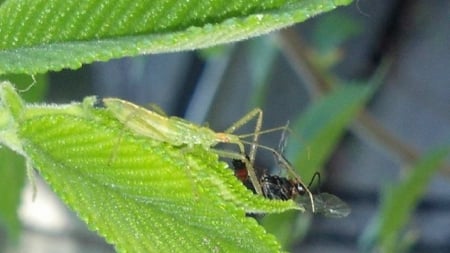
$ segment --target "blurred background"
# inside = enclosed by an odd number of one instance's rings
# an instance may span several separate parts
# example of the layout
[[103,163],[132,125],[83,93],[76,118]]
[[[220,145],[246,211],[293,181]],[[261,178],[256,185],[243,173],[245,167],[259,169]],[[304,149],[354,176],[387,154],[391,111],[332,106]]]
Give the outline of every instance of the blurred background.
[[[450,2],[444,0],[378,1],[360,0],[347,7],[338,9],[279,32],[243,42],[199,51],[143,56],[87,65],[76,71],[67,70],[38,77],[39,80],[47,80],[48,86],[39,85],[45,102],[64,103],[81,100],[88,95],[119,97],[142,105],[157,104],[169,115],[176,115],[198,123],[207,123],[213,130],[222,131],[254,107],[261,107],[264,112],[264,129],[285,125],[290,120],[294,133],[290,136],[287,156],[296,166],[300,175],[308,182],[314,169],[322,172],[321,189],[338,196],[351,206],[352,212],[347,218],[333,219],[298,213],[265,216],[261,223],[277,235],[287,251],[312,253],[319,252],[450,252],[450,159],[444,158],[444,162],[435,164],[427,159],[441,146],[450,144]],[[92,232],[56,197],[44,182],[38,180],[38,196],[33,203],[30,185],[25,187],[19,214],[23,228],[17,246],[7,243],[4,230],[0,230],[0,251],[9,253],[22,252],[114,252],[114,248]],[[349,85],[372,88],[352,120],[330,140],[331,149],[318,163],[321,168],[302,169],[295,156],[297,147],[309,139],[304,121],[310,122],[312,128],[323,129],[319,115],[314,110],[341,88]],[[270,155],[259,155],[255,167],[282,174]],[[280,137],[279,132],[262,136],[260,144],[277,148]],[[429,172],[430,179],[413,172],[421,169]],[[241,131],[246,134],[252,131],[252,123]],[[305,119],[305,111],[315,115]],[[347,103],[344,95],[340,105]],[[29,85],[31,79],[22,82]]]

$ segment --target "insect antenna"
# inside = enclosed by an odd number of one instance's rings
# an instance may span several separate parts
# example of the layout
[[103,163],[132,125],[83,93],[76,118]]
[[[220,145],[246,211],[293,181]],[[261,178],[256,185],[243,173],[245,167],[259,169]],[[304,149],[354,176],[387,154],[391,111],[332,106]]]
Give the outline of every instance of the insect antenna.
[[[316,171],[313,175],[308,185],[308,188],[311,188],[315,178],[317,177],[318,179],[318,187],[319,185],[320,186],[321,183],[320,172],[318,172]],[[320,193],[320,187],[319,187],[318,188],[318,193]]]

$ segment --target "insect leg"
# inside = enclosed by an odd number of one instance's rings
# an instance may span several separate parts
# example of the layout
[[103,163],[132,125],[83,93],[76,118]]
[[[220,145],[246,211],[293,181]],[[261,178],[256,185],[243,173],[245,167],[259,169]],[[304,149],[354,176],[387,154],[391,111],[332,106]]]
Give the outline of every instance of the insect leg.
[[277,152],[273,153],[278,157],[278,160],[282,166],[286,168],[290,174],[294,177],[298,184],[300,184],[302,188],[303,188],[310,198],[311,206],[312,213],[316,212],[315,211],[314,199],[312,194],[308,187],[304,184],[300,178],[296,173],[292,167],[292,166],[288,160],[281,154]]
[[[294,177],[297,182],[305,191],[308,195],[310,199],[312,211],[314,212],[315,208],[313,196],[309,189],[303,182],[299,176],[297,174],[290,163],[281,153],[274,149],[273,148],[261,145],[258,145],[258,147],[269,151],[273,153],[273,154],[277,159],[278,163],[282,165],[288,172],[292,177]],[[242,142],[242,143],[247,144],[252,144],[247,142],[243,141]],[[250,169],[249,171],[249,177],[250,175]],[[248,166],[247,163],[246,166]],[[260,186],[259,182],[258,183]]]
[[243,161],[247,169],[248,175],[252,184],[255,189],[256,193],[259,195],[264,196],[262,190],[261,185],[257,177],[254,169],[253,164],[251,164],[248,158],[249,157],[246,157],[244,153],[239,153],[223,150],[215,150],[215,151],[219,156],[231,159],[234,159]]
[[[286,124],[281,136],[278,149],[280,150],[278,151],[272,151],[274,155],[277,159],[280,164],[287,169],[290,174],[294,177],[297,182],[305,191],[308,195],[310,199],[312,212],[314,213],[315,212],[315,208],[313,196],[309,189],[310,185],[311,187],[312,181],[310,182],[308,186],[305,185],[298,175],[297,175],[292,167],[291,163],[284,157],[283,153],[287,143],[287,137],[286,133],[288,129],[289,121]],[[313,180],[316,175],[316,173],[313,178]],[[319,176],[319,181],[320,179],[320,173]]]
[[246,152],[241,142],[240,148],[239,146],[241,155],[245,159],[241,159],[246,165],[250,179],[255,189],[258,194],[262,195],[262,190],[257,176],[255,170],[253,166],[255,159],[259,135],[262,125],[263,113],[260,108],[255,108],[233,124],[229,128],[225,130],[225,133],[232,133],[255,118],[256,118],[256,123],[250,150],[248,158],[245,156]]

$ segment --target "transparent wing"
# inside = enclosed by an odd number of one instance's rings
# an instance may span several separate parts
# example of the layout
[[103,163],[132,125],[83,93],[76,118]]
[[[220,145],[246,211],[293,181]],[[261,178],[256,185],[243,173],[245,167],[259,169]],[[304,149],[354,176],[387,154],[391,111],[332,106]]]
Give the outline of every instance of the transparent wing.
[[[350,214],[351,210],[349,206],[346,203],[336,196],[328,193],[313,194],[315,210],[315,213],[319,213],[326,217],[333,218],[340,218],[348,216]],[[307,210],[311,211],[311,206],[309,198],[306,196],[301,196],[298,201],[300,204],[304,205]]]

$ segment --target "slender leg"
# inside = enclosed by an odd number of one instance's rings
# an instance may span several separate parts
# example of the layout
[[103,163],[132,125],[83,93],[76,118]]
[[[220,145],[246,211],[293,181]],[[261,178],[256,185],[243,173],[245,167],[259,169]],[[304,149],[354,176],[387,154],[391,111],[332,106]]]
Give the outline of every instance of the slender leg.
[[257,149],[258,145],[258,140],[262,125],[263,112],[260,108],[255,108],[233,124],[229,128],[224,131],[228,134],[232,133],[255,118],[257,119],[254,132],[253,133],[253,138],[249,154],[249,158],[246,157],[246,153],[244,148],[240,145],[241,158],[237,158],[245,162],[245,164],[251,181],[255,190],[258,194],[263,195],[260,183],[256,174],[256,172],[253,166],[255,159]]
[[[284,126],[262,131],[261,130],[263,117],[263,113],[261,109],[255,108],[233,124],[229,128],[224,131],[224,133],[229,134],[234,133],[235,131],[255,118],[257,119],[255,129],[253,133],[249,135],[240,135],[239,138],[253,135],[253,139],[252,142],[247,142],[240,139],[239,142],[235,142],[239,147],[241,154],[237,154],[232,152],[221,151],[217,150],[218,154],[223,157],[242,160],[245,164],[251,181],[257,194],[263,195],[261,185],[255,171],[253,166],[257,149],[259,147],[271,151],[277,158],[280,164],[288,170],[288,171],[305,190],[310,199],[311,203],[312,212],[315,212],[313,196],[308,187],[307,187],[296,173],[290,164],[280,152],[272,148],[261,145],[258,145],[259,134],[282,130],[283,130],[282,139],[279,146],[282,152],[284,150],[285,140],[285,132],[289,130],[288,123]],[[245,155],[246,153],[243,144],[249,144],[251,147],[248,159]]]
[[290,163],[283,155],[286,144],[287,137],[286,136],[286,130],[288,130],[289,121],[285,124],[285,129],[282,133],[280,140],[278,150],[279,148],[279,152],[273,151],[273,153],[276,157],[279,163],[281,163],[296,180],[305,190],[309,196],[311,203],[311,207],[313,214],[315,211],[315,207],[312,193],[310,192],[309,187],[310,187],[312,182],[307,186],[306,186],[300,178],[295,172]]
[[[278,163],[282,165],[288,172],[292,177],[294,177],[297,182],[304,188],[310,199],[312,211],[315,212],[315,208],[313,196],[309,189],[310,188],[306,186],[301,179],[297,174],[288,160],[278,151],[272,148],[265,146],[261,145],[257,147],[270,151],[271,152],[272,152],[277,159]],[[243,141],[244,144],[248,144],[247,142]]]
[[255,172],[253,165],[245,155],[245,153],[241,154],[229,151],[221,150],[215,150],[215,151],[219,156],[227,158],[240,160],[243,161],[247,169],[248,174],[251,182],[255,190],[258,195],[264,196],[262,191],[261,184],[260,184]]
[[314,213],[315,212],[315,208],[313,196],[311,192],[308,187],[304,184],[300,177],[297,175],[289,161],[281,154],[277,152],[276,151],[275,155],[278,156],[278,159],[281,165],[287,169],[288,171],[295,179],[301,186],[303,188],[304,188],[310,199],[312,212]]

